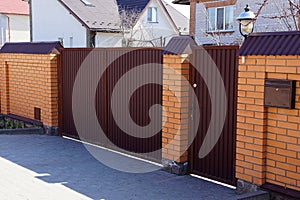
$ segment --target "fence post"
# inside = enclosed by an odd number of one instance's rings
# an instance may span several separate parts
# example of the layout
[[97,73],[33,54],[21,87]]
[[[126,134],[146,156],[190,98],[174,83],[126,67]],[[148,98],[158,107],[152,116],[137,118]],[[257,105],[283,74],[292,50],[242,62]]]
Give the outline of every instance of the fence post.
[[187,171],[187,163],[188,159],[187,155],[188,137],[188,111],[189,89],[188,81],[183,81],[189,79],[189,61],[188,54],[175,55],[165,54],[163,58],[163,114],[162,137],[162,161],[165,168],[169,171],[176,174],[185,174]]
[[[238,178],[237,189],[237,193],[240,194],[247,192],[252,192],[257,190],[257,185],[261,185],[265,183],[265,176],[266,138],[267,140],[266,127],[267,123],[266,118],[266,109],[263,104],[264,96],[264,80],[266,77],[266,73],[262,71],[255,72],[255,70],[247,70],[254,67],[250,65],[253,60],[247,59],[245,64],[241,64],[241,59],[239,66],[239,75],[238,80],[239,84],[238,89],[238,99],[237,122],[237,132],[236,165],[236,178]],[[261,69],[265,69],[264,65]]]
[[1,113],[6,114],[12,114],[21,117],[42,122],[47,134],[56,134],[58,123],[58,83],[57,68],[59,55],[55,54],[36,54],[14,53],[1,53],[0,70],[1,75],[0,79],[1,95]]
[[189,91],[190,85],[189,81],[190,75],[190,63],[189,56],[193,53],[192,48],[197,45],[192,37],[188,36],[179,36],[172,38],[164,50],[163,65],[163,100],[162,141],[162,163],[166,171],[180,175],[186,174],[188,171],[188,164],[189,132]]

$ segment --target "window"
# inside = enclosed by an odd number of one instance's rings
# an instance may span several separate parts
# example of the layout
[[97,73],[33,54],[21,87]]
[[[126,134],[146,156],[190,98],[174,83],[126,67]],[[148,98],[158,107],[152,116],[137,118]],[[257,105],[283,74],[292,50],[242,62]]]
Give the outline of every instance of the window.
[[207,9],[208,15],[208,31],[232,31],[233,29],[233,21],[234,23],[233,16],[233,7],[231,6],[225,6],[227,7],[209,8]]
[[148,7],[148,11],[147,20],[149,22],[157,22],[157,8],[155,7],[150,7],[149,9]]

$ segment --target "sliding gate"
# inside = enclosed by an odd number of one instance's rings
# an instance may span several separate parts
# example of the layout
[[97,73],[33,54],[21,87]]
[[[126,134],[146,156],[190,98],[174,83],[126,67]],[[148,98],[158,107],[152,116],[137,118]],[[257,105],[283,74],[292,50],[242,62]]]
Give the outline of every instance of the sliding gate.
[[[62,135],[67,136],[113,149],[118,148],[131,152],[132,154],[154,152],[147,158],[155,161],[160,162],[161,158],[161,147],[162,143],[161,128],[162,118],[161,110],[155,110],[150,120],[149,111],[152,106],[158,104],[162,104],[162,54],[160,49],[142,49],[128,48],[98,49],[64,49],[61,56],[62,62],[60,77],[61,115],[60,124]],[[136,124],[137,126],[144,127],[153,122],[159,131],[149,137],[149,133],[136,128],[132,123]],[[123,116],[126,122],[125,124],[117,120],[118,116]],[[147,84],[139,85],[145,78],[150,79]],[[133,132],[135,131],[134,135],[125,131]],[[128,94],[130,89],[135,90]],[[97,83],[95,88],[95,80]],[[102,130],[104,134],[100,134]],[[94,79],[98,76],[97,80]]]

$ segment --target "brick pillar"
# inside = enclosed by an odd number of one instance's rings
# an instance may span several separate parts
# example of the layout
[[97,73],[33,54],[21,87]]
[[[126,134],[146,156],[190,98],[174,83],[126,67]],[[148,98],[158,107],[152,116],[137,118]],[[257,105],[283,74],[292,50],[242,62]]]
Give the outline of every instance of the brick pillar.
[[188,137],[188,98],[189,92],[188,81],[183,81],[189,79],[189,62],[187,54],[183,55],[164,55],[163,78],[163,116],[162,143],[163,149],[162,151],[163,165],[174,173],[179,174],[183,174],[187,172],[187,167],[186,163],[188,159],[187,155]]
[[[12,114],[26,118],[41,121],[49,134],[57,134],[58,120],[58,75],[59,55],[53,54],[26,54],[2,53],[0,56],[0,64],[1,74],[0,78],[1,98],[1,110],[3,114]],[[34,115],[35,109],[40,109],[40,119]]]
[[[290,189],[300,191],[300,161],[300,123],[300,75],[299,56],[248,56],[240,59],[239,74],[237,125],[236,177],[242,181],[238,181],[238,190],[242,185],[245,188],[255,189],[256,187],[264,184],[265,187],[269,187],[281,189]],[[289,109],[278,106],[264,107],[264,86],[265,78],[274,79],[292,80],[296,82],[295,97],[295,108]],[[253,187],[247,187],[252,184]]]
[[[237,137],[236,160],[236,176],[239,180],[238,185],[238,192],[243,193],[253,191],[257,189],[256,185],[261,185],[265,183],[265,169],[267,133],[266,132],[267,118],[266,107],[264,107],[264,84],[266,76],[265,56],[258,56],[254,58],[246,57],[244,62],[240,59],[238,79],[238,100],[237,123]],[[251,191],[239,191],[239,190],[243,190],[246,188]],[[247,186],[250,182],[251,187]]]

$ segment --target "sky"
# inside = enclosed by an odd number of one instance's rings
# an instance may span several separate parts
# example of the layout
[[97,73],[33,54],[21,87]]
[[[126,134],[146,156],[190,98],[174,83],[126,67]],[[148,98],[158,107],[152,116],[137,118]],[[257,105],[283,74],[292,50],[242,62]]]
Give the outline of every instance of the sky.
[[174,0],[163,0],[168,3],[179,11],[187,17],[189,18],[190,14],[190,9],[189,7],[191,6],[187,5],[181,5],[173,4],[172,1]]

